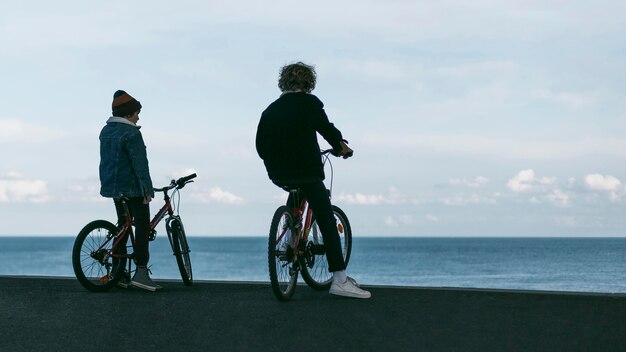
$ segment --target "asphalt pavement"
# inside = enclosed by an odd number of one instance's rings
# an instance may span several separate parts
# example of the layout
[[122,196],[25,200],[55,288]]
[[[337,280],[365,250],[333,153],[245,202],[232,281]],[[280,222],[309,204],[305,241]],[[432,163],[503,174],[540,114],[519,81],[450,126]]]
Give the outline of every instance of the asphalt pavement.
[[88,293],[74,278],[28,277],[0,277],[0,351],[301,351],[626,351],[626,294],[604,294],[476,289],[365,286],[373,293],[370,300],[340,298],[299,285],[292,300],[288,302],[277,302],[268,283],[212,282],[196,282],[190,288],[175,280],[158,281],[165,289],[155,293],[135,289],[114,289],[105,293]]

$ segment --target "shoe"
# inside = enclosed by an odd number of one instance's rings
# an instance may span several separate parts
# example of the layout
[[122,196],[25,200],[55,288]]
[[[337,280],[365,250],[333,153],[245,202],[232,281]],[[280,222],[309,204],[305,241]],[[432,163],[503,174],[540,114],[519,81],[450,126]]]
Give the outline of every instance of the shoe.
[[122,275],[122,276],[118,282],[117,281],[117,286],[121,288],[127,289],[128,288],[132,285],[131,284],[130,274],[125,270]]
[[360,288],[357,282],[353,278],[348,277],[344,283],[340,283],[334,279],[331,285],[329,292],[330,294],[339,296],[366,299],[371,297],[371,293]]
[[131,285],[140,288],[150,291],[155,291],[161,289],[162,287],[154,283],[151,279],[149,275],[149,271],[147,267],[138,265],[135,273],[131,281]]
[[349,277],[348,275],[347,280],[350,280],[351,281],[354,286],[355,284],[355,286],[360,288],[360,286],[357,282],[356,280],[351,277]]

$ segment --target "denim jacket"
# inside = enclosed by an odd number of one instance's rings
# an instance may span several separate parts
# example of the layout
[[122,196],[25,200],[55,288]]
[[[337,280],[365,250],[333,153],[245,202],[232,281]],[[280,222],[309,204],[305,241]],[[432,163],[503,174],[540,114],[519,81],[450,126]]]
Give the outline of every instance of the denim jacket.
[[124,118],[118,117],[110,117],[100,133],[100,158],[99,173],[101,185],[100,194],[105,197],[113,198],[122,197],[137,197],[154,196],[153,187],[149,171],[146,149],[139,127]]

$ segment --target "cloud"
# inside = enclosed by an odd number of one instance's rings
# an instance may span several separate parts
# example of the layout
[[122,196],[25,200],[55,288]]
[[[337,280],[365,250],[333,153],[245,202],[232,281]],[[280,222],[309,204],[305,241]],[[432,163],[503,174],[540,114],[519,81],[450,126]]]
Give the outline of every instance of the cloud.
[[442,203],[449,206],[459,206],[471,204],[496,204],[496,200],[492,198],[483,197],[476,194],[473,194],[468,196],[462,195],[456,195],[448,197],[441,199]]
[[610,175],[605,176],[600,174],[590,174],[585,177],[585,186],[589,189],[595,191],[599,191],[608,192],[611,202],[617,202],[621,200],[626,194],[626,187],[624,187],[621,181],[615,177]]
[[453,186],[465,186],[469,187],[474,188],[480,187],[488,182],[488,179],[482,176],[478,176],[472,181],[471,181],[464,179],[450,179],[447,183]]
[[[547,38],[586,38],[593,34],[622,33],[623,21],[619,14],[624,12],[623,5],[616,2],[589,9],[585,2],[572,2],[563,7],[561,3],[482,1],[478,2],[438,1],[341,1],[321,0],[314,3],[300,3],[297,9],[299,14],[306,14],[306,21],[294,13],[293,3],[283,0],[269,2],[249,1],[190,1],[181,6],[173,2],[144,0],[124,3],[109,3],[62,1],[48,4],[41,2],[36,6],[23,5],[29,2],[10,2],[4,5],[0,20],[0,38],[6,55],[16,55],[33,52],[72,51],[67,49],[124,48],[137,45],[148,47],[170,40],[174,35],[202,43],[208,39],[232,36],[245,30],[266,34],[295,32],[298,36],[306,38],[364,38],[394,43],[405,42],[410,45],[449,42],[473,46],[484,41],[494,46],[501,42],[530,42]],[[424,48],[422,55],[432,51]],[[142,12],[141,19],[133,15]],[[460,50],[455,47],[454,54],[458,55]],[[591,9],[595,15],[588,15]]]
[[412,225],[414,224],[414,220],[412,215],[406,214],[401,214],[403,215],[396,216],[392,216],[390,215],[385,217],[385,224],[390,227],[397,227],[402,225],[405,226]]
[[398,225],[397,221],[391,216],[387,216],[385,219],[385,224],[390,227],[397,227]]
[[37,143],[48,142],[64,136],[62,132],[42,125],[30,123],[17,119],[0,119],[0,144],[17,142],[22,143]]
[[439,222],[439,218],[436,216],[431,214],[427,214],[426,217],[427,220],[431,222],[437,223]]
[[591,94],[587,92],[583,93],[565,92],[555,92],[545,89],[539,89],[541,90],[536,90],[531,93],[531,96],[544,100],[554,102],[565,107],[570,109],[575,110],[591,106],[596,102],[597,98],[594,97],[595,94]]
[[554,203],[554,204],[562,206],[566,206],[570,205],[570,196],[564,192],[559,189],[553,189],[546,195],[547,199]]
[[579,226],[577,221],[575,217],[571,216],[565,216],[563,217],[559,217],[555,218],[555,223],[560,226],[571,228],[575,228]]
[[219,187],[213,187],[208,190],[203,190],[196,192],[192,194],[191,198],[199,202],[204,203],[236,204],[242,204],[245,202],[243,197],[241,197],[227,191],[223,190]]
[[344,202],[349,204],[368,205],[375,205],[384,204],[385,200],[384,196],[380,195],[367,195],[359,193],[353,194],[348,194],[342,193],[334,198],[339,202]]
[[522,192],[527,191],[532,189],[538,185],[549,185],[555,182],[555,178],[547,178],[549,177],[538,178],[535,176],[535,172],[531,169],[527,169],[519,172],[512,178],[508,180],[506,185],[508,189],[512,190],[514,192]]
[[356,193],[354,194],[342,193],[333,197],[333,200],[349,204],[366,205],[396,204],[400,204],[406,201],[403,196],[399,194],[398,190],[394,187],[390,187],[387,195],[375,194],[368,194]]
[[543,140],[533,141],[510,138],[491,137],[486,135],[456,134],[420,134],[395,130],[387,132],[368,132],[363,134],[359,144],[377,148],[384,148],[388,150],[415,150],[419,151],[430,150],[437,153],[445,153],[463,155],[474,155],[512,159],[530,159],[543,160],[585,157],[596,155],[616,156],[621,158],[626,157],[626,138],[605,137],[574,139],[566,141]]
[[42,180],[32,180],[24,178],[19,173],[11,172],[5,177],[0,179],[0,203],[43,203],[48,201],[49,197],[46,182]]
[[65,192],[62,198],[63,201],[68,201],[73,202],[77,201],[86,202],[105,202],[110,200],[100,195],[100,185],[99,181],[95,180],[83,180],[71,185],[66,188],[67,192]]
[[[506,185],[508,189],[514,192],[514,194],[530,193],[531,197],[527,201],[532,204],[541,204],[547,202],[560,207],[566,207],[572,205],[572,194],[562,190],[555,177],[537,177],[532,169],[526,169],[519,172],[512,178],[508,180]],[[576,179],[571,177],[567,179],[566,185],[571,191]]]
[[621,184],[620,180],[610,175],[605,176],[600,174],[590,174],[585,177],[585,184],[589,189],[599,191],[617,191]]

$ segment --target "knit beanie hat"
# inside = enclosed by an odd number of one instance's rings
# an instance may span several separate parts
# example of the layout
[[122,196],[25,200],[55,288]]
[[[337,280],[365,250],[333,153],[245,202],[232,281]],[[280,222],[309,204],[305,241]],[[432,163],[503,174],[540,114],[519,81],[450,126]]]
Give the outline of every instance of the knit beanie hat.
[[123,117],[131,115],[142,108],[141,103],[135,99],[123,90],[119,90],[114,93],[112,105],[112,112],[113,116],[119,117]]

